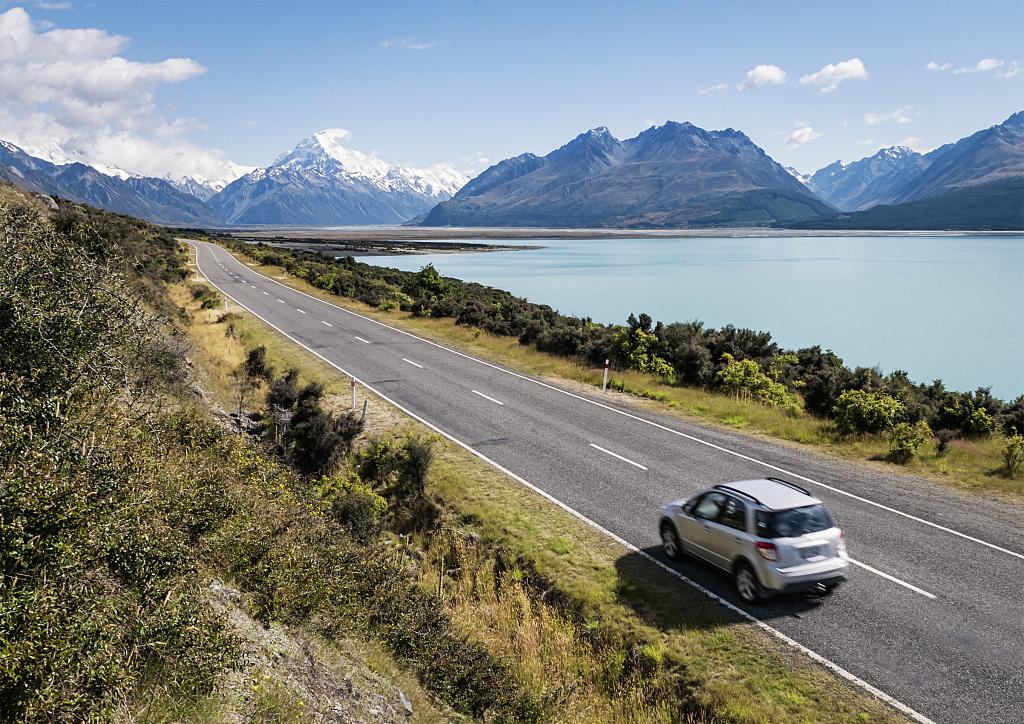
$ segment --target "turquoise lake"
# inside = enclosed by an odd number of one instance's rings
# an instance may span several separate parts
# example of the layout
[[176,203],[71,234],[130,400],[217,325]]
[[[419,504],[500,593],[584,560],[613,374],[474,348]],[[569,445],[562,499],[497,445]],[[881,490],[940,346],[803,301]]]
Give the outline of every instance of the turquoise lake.
[[499,252],[363,257],[364,262],[414,271],[431,262],[443,275],[483,283],[556,308],[559,312],[622,324],[630,312],[645,312],[664,322],[698,319],[715,328],[728,324],[771,332],[778,344],[791,349],[817,344],[835,351],[851,366],[879,366],[885,372],[904,369],[916,383],[941,378],[949,389],[968,390],[989,385],[997,396],[1010,400],[1024,393],[1024,236],[879,236],[875,237],[663,238],[510,241],[501,243],[543,246],[539,249]]

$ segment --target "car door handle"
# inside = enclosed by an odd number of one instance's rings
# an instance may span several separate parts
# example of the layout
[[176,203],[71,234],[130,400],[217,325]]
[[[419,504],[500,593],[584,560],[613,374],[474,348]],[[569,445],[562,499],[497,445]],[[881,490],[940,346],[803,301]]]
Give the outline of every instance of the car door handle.
[[739,537],[735,537],[734,535],[734,541],[740,543],[744,542],[743,541],[743,539]]

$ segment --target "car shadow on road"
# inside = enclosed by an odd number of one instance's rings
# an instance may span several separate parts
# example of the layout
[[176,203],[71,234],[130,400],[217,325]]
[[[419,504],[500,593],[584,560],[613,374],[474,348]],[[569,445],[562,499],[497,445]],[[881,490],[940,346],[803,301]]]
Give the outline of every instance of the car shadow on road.
[[731,576],[693,558],[685,557],[677,562],[667,560],[660,546],[650,546],[639,552],[628,553],[616,561],[618,600],[631,608],[648,623],[662,629],[693,629],[720,627],[742,622],[743,618],[700,590],[659,567],[646,556],[651,556],[689,580],[760,620],[768,622],[784,618],[801,619],[828,605],[828,598],[810,594],[776,595],[754,607],[742,603],[735,591]]

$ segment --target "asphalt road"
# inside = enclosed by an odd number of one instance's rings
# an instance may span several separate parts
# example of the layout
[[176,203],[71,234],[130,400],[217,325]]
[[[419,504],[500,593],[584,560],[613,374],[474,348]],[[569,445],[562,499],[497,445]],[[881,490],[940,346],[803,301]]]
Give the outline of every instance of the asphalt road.
[[635,546],[659,557],[655,515],[662,504],[716,483],[772,475],[791,478],[823,500],[845,533],[852,564],[847,584],[830,598],[780,597],[754,610],[741,606],[728,578],[692,561],[673,565],[675,569],[854,675],[936,722],[1023,722],[1024,711],[1024,508],[973,494],[960,493],[923,480],[872,467],[860,466],[782,445],[619,405],[600,396],[580,395],[425,341],[298,292],[238,262],[218,246],[195,242],[201,272],[230,298],[304,345],[430,423]]

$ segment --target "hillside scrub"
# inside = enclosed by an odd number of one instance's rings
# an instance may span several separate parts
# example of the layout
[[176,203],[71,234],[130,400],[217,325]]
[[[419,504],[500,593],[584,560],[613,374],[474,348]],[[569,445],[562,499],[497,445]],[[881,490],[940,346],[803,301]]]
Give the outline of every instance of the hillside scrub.
[[323,255],[220,239],[226,246],[262,264],[282,267],[290,274],[322,290],[384,310],[399,309],[423,317],[443,318],[499,336],[516,338],[520,344],[596,367],[609,358],[616,369],[655,375],[667,384],[727,393],[775,407],[794,415],[808,415],[832,422],[839,436],[887,434],[895,424],[924,422],[933,430],[947,430],[964,439],[1000,432],[1010,434],[1024,430],[1024,395],[1009,404],[994,397],[986,387],[969,393],[948,391],[939,379],[928,385],[912,383],[904,371],[884,375],[874,368],[849,369],[837,355],[816,345],[791,352],[780,348],[768,333],[728,326],[716,330],[698,322],[655,323],[647,314],[630,315],[626,325],[604,325],[592,320],[560,314],[547,305],[532,303],[497,289],[441,276],[429,264],[416,274],[365,264],[348,257],[336,260]]
[[[137,225],[124,244],[113,230],[95,231],[120,220],[71,208],[53,218],[27,205],[3,206],[0,242],[0,479],[0,719],[7,721],[71,721],[133,718],[132,711],[162,700],[173,719],[184,718],[215,694],[226,674],[244,666],[239,640],[212,603],[206,581],[212,572],[245,591],[255,618],[283,623],[323,637],[362,635],[378,639],[439,698],[466,715],[511,721],[537,721],[538,705],[530,694],[509,683],[509,670],[501,660],[457,631],[434,595],[419,588],[406,560],[383,554],[379,537],[367,545],[338,522],[314,483],[248,435],[233,435],[192,404],[182,329],[153,309],[173,310],[174,322],[187,325],[187,318],[163,292],[165,281],[185,278],[184,256],[175,244],[161,245],[155,228]],[[408,468],[423,475],[423,454]]]

